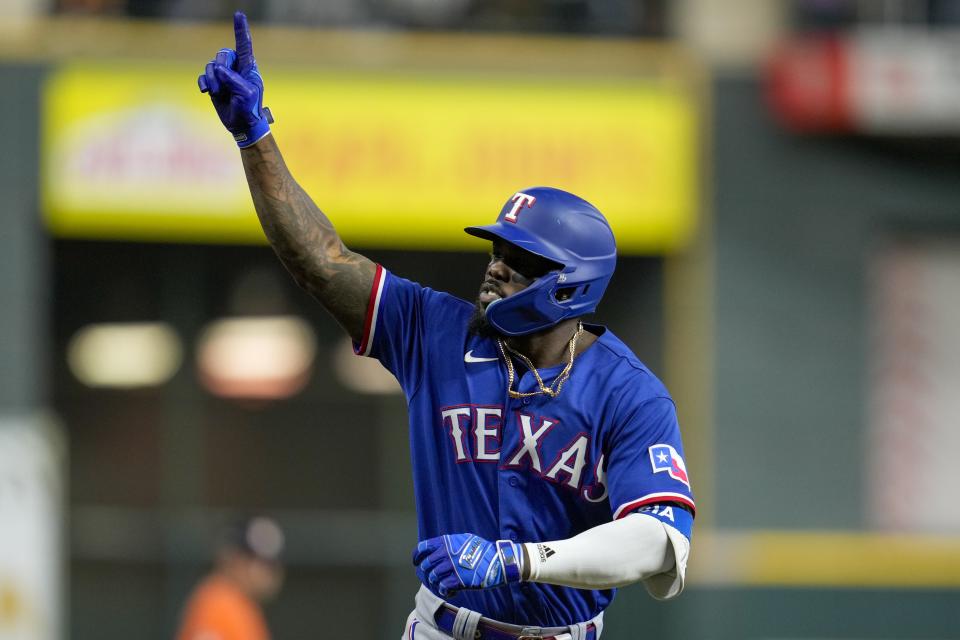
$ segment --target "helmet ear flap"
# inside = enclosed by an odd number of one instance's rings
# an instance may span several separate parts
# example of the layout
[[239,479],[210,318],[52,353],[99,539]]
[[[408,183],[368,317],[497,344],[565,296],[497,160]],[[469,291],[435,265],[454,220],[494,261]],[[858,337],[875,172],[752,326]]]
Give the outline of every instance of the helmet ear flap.
[[554,298],[554,289],[558,280],[559,272],[554,271],[536,280],[526,289],[502,299],[491,302],[486,308],[485,315],[492,326],[505,335],[522,335],[545,329],[557,323],[563,318],[565,310]]
[[[567,318],[576,317],[593,311],[604,289],[609,278],[560,286],[562,273],[555,271],[535,281],[527,288],[506,298],[491,302],[486,308],[485,315],[492,326],[505,335],[522,335],[545,329]],[[594,295],[587,295],[587,291],[592,291]]]

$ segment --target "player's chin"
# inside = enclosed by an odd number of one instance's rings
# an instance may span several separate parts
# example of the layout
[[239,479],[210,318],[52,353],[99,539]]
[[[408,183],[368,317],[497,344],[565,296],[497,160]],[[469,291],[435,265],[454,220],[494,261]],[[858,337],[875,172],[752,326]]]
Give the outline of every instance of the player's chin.
[[475,303],[474,309],[468,325],[468,329],[470,333],[486,338],[495,338],[501,336],[500,332],[490,324],[485,315],[485,305],[478,299]]

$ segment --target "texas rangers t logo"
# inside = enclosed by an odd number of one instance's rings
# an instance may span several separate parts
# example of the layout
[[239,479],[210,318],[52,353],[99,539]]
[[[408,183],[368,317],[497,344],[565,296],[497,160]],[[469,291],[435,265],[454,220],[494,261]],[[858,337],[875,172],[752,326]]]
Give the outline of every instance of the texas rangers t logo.
[[518,191],[510,200],[515,203],[510,212],[509,212],[504,216],[504,220],[513,223],[517,222],[520,209],[525,206],[531,209],[536,201],[535,197]]
[[677,451],[671,445],[665,444],[657,444],[649,447],[649,452],[652,468],[654,473],[666,471],[670,477],[680,481],[689,488],[689,481],[684,461]]

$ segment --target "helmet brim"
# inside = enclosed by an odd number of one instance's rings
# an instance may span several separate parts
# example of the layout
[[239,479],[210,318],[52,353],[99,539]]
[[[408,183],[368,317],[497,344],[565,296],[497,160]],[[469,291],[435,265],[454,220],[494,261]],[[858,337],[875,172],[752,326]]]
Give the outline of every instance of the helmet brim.
[[557,268],[564,268],[568,260],[564,252],[515,224],[505,224],[501,221],[493,224],[480,226],[472,226],[464,228],[465,232],[476,237],[492,241],[498,239],[509,243],[521,249],[555,264]]

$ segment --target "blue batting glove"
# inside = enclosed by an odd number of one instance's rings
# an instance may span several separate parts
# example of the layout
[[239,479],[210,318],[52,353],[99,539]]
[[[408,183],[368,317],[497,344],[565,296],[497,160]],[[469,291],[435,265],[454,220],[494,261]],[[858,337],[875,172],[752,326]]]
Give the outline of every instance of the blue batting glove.
[[236,50],[221,49],[198,78],[198,85],[201,92],[209,93],[215,109],[223,124],[231,133],[240,148],[248,147],[264,137],[269,131],[269,124],[273,122],[269,109],[262,107],[263,83],[253,53],[251,36],[246,16],[241,12],[236,12],[234,18]]
[[520,582],[522,577],[523,552],[520,545],[507,540],[490,541],[473,534],[463,533],[439,536],[420,542],[414,551],[413,562],[417,567],[417,575],[424,584],[443,597],[453,596],[457,591],[467,589],[482,589]]

